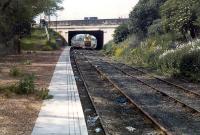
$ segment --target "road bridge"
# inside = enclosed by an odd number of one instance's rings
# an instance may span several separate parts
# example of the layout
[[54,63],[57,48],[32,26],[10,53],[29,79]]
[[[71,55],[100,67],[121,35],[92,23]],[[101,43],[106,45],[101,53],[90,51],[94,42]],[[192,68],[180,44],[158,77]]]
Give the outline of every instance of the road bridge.
[[71,44],[71,39],[75,36],[79,34],[88,34],[92,35],[96,37],[98,46],[97,48],[100,49],[102,48],[104,44],[111,40],[112,40],[115,28],[122,24],[129,22],[127,18],[120,18],[118,19],[104,19],[86,20],[70,20],[52,21],[50,23],[50,28],[51,28],[60,33],[66,40],[69,44],[70,46]]

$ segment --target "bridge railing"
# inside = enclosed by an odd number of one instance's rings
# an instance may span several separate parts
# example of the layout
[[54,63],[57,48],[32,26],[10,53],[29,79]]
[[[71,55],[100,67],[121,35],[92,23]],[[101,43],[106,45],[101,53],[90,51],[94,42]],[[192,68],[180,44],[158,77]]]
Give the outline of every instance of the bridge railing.
[[86,26],[101,25],[118,25],[123,24],[128,22],[128,19],[127,18],[123,18],[121,19],[106,19],[90,20],[72,20],[56,21],[52,21],[50,22],[50,26]]

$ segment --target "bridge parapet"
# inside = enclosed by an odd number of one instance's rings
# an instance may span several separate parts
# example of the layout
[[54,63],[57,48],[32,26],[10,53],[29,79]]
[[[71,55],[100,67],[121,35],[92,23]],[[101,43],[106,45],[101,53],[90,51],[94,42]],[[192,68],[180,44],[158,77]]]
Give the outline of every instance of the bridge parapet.
[[61,26],[88,26],[103,25],[118,25],[123,24],[128,22],[128,19],[126,18],[122,18],[118,19],[105,19],[89,20],[71,20],[55,21],[51,21],[50,23],[50,27]]

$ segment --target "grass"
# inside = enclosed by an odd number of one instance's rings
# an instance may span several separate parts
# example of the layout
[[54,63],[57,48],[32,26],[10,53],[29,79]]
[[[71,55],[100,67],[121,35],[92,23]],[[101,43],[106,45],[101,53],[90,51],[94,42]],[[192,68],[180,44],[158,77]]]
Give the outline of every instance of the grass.
[[20,71],[21,70],[15,67],[11,67],[10,72],[9,71],[10,76],[15,77],[20,77],[22,74],[22,72]]
[[35,79],[35,77],[32,73],[31,75],[29,74],[30,75],[25,75],[24,77],[20,79],[20,81],[14,84],[10,84],[5,86],[0,86],[0,93],[5,95],[5,97],[9,98],[17,94],[18,95],[33,95],[37,98],[44,100],[48,99],[52,99],[53,97],[53,96],[48,94],[49,90],[45,88],[43,88],[39,90],[36,89],[34,81]]
[[53,97],[53,96],[48,94],[49,90],[48,89],[42,88],[41,90],[37,91],[36,96],[40,99],[46,100],[47,99],[52,99]]
[[[199,81],[200,79],[200,40],[195,40],[191,43],[192,42],[186,43],[179,43],[174,40],[172,35],[168,34],[164,35],[152,37],[151,37],[139,42],[139,45],[132,45],[134,41],[129,38],[125,41],[121,43],[117,44],[112,43],[114,42],[109,42],[104,48],[103,52],[107,55],[113,57],[114,59],[119,61],[130,65],[148,67],[154,69],[155,73],[160,75],[169,76],[183,76],[193,81]],[[138,43],[138,41],[135,42]]]
[[51,30],[49,30],[50,35],[50,39],[52,40],[48,41],[46,35],[46,34],[44,29],[39,28],[35,29],[37,28],[33,29],[32,28],[31,35],[26,37],[21,40],[21,46],[22,50],[27,50],[27,51],[31,50],[36,51],[50,51],[60,49],[58,48],[62,47],[56,44],[56,40],[57,38],[61,38],[63,42],[63,46],[65,43],[64,38],[62,37],[57,33]]
[[32,61],[30,60],[26,60],[22,63],[25,65],[32,65]]

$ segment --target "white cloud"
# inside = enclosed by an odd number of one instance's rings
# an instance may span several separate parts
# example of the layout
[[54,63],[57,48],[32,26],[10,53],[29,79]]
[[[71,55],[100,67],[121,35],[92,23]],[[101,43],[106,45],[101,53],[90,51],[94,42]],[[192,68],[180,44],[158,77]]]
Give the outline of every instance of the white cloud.
[[82,19],[85,17],[89,17],[94,16],[100,18],[111,18],[128,17],[129,14],[132,9],[138,1],[139,0],[64,0],[62,6],[66,9],[63,11],[59,11],[58,14],[58,20],[71,19]]

